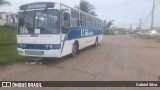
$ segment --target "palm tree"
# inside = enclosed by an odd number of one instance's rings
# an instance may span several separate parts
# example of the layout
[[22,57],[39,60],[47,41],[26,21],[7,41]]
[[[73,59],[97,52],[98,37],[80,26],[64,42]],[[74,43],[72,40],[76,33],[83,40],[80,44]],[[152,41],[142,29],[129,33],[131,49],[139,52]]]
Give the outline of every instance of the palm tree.
[[104,31],[107,32],[108,32],[110,28],[113,24],[114,20],[111,20],[107,22],[106,18],[104,21]]
[[95,7],[91,4],[88,2],[84,0],[81,0],[79,4],[80,5],[75,5],[75,8],[90,14],[96,16],[97,16],[95,11]]
[[1,0],[0,1],[0,6],[6,5],[10,5],[10,2],[9,1]]

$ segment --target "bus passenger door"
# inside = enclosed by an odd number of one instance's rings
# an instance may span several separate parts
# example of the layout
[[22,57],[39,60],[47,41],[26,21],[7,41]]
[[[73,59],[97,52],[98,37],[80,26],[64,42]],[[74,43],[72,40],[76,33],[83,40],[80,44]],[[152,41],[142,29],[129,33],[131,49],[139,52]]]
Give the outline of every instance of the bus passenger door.
[[71,50],[72,46],[68,39],[68,32],[70,31],[71,27],[70,16],[71,18],[70,13],[70,8],[67,7],[63,5],[61,5],[61,36],[62,50],[62,56],[66,55],[70,53],[72,49]]

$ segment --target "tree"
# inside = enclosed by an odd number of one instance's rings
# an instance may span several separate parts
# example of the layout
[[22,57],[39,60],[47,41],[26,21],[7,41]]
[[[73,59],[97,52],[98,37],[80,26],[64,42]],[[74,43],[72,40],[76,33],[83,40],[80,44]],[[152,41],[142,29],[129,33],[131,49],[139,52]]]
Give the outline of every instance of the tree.
[[10,5],[10,2],[5,0],[0,0],[0,6],[9,5]]
[[95,11],[95,7],[91,4],[88,2],[84,0],[81,0],[79,3],[79,5],[75,5],[75,8],[90,14],[96,16],[97,16]]
[[104,31],[107,32],[108,32],[110,28],[113,24],[114,20],[111,20],[107,22],[106,18],[104,21]]

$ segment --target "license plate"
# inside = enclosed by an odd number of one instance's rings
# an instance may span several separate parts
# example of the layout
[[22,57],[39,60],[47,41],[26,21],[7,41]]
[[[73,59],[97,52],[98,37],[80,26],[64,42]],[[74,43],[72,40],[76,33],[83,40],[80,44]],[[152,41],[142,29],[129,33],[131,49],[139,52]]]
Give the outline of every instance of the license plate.
[[24,52],[28,55],[44,55],[44,52],[42,51],[26,51]]

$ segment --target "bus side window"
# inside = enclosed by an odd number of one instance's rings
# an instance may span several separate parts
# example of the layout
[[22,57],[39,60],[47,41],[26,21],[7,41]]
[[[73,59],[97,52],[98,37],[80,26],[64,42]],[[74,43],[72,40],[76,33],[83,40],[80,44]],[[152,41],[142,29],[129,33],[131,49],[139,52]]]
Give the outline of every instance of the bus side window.
[[87,28],[91,28],[92,25],[91,16],[88,15],[87,18]]
[[80,18],[81,26],[82,28],[86,28],[86,15],[84,13],[80,13]]
[[68,33],[70,29],[70,14],[66,12],[65,11],[62,15],[62,33]]
[[72,9],[71,12],[71,17],[72,27],[76,27],[80,26],[79,19],[79,12],[75,10]]

